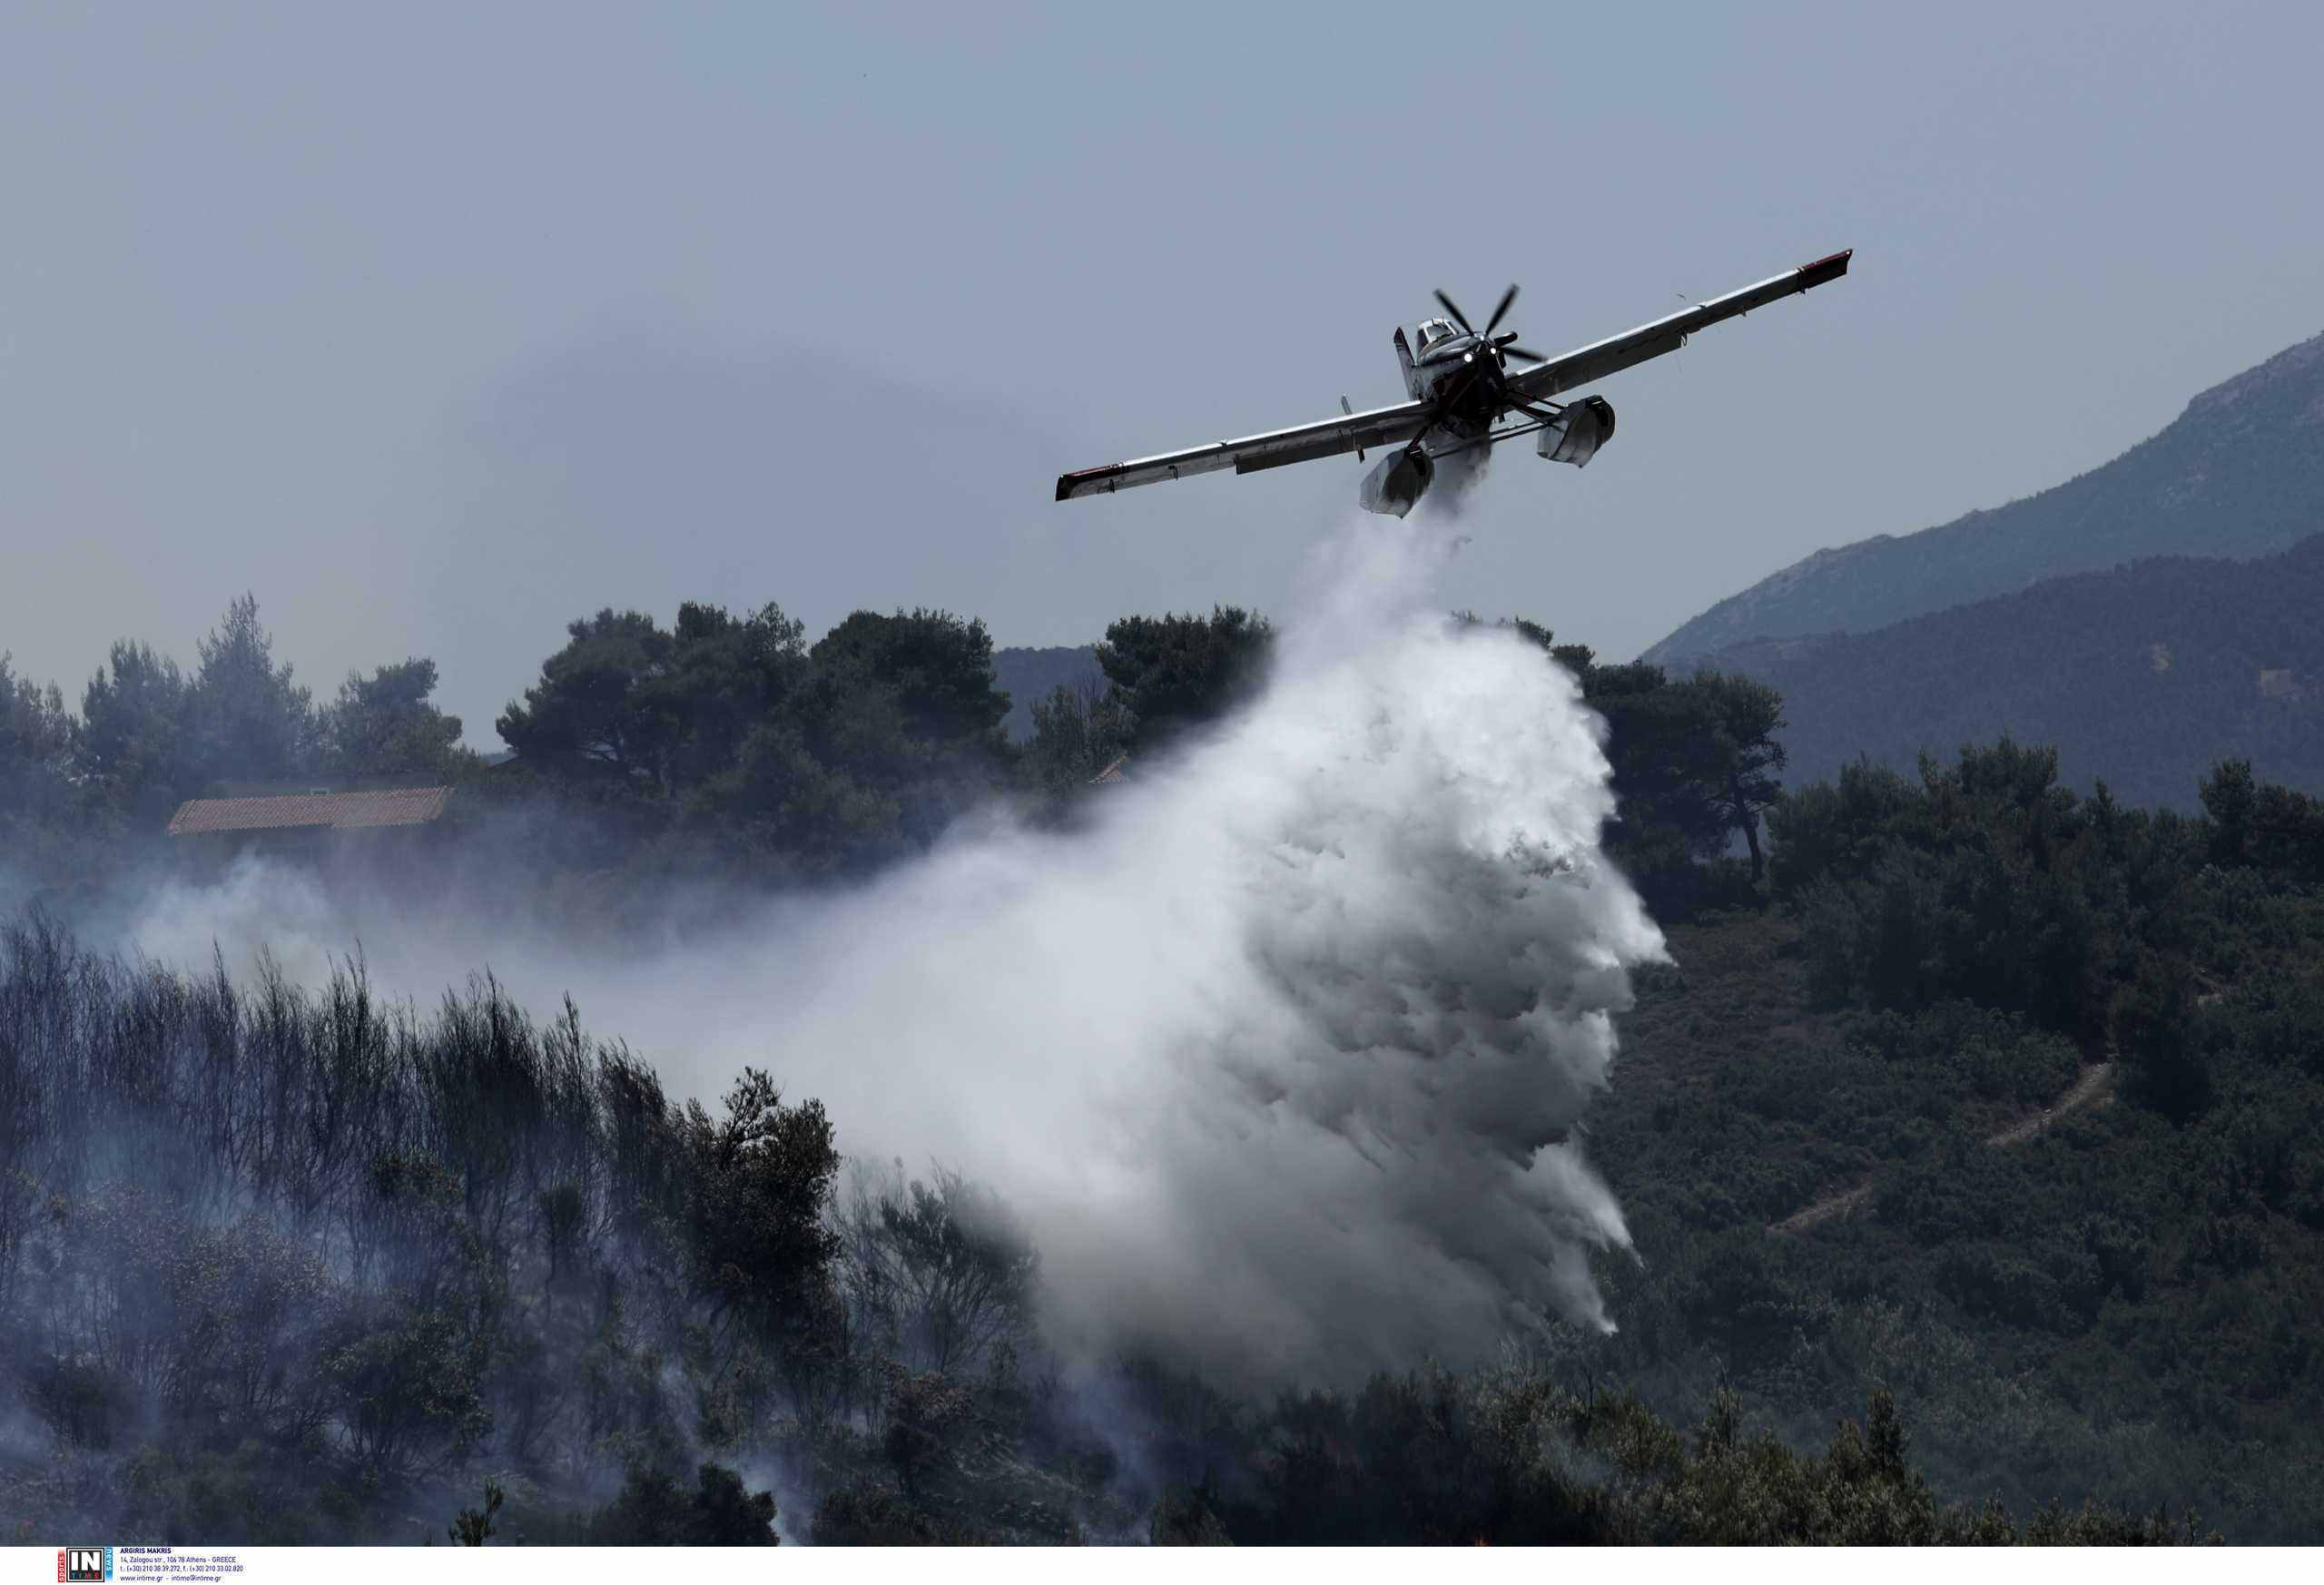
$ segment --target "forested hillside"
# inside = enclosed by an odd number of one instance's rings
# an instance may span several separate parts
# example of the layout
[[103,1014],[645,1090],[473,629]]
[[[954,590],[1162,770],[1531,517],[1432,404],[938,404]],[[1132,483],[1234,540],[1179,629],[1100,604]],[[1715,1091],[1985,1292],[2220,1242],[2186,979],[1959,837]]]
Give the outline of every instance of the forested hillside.
[[1768,907],[1706,916],[1674,930],[1675,966],[1649,977],[1628,1028],[1624,1070],[1590,1126],[1649,1258],[1615,1275],[1620,1333],[1580,1345],[1575,1359],[1666,1406],[1728,1379],[1750,1408],[1801,1438],[1877,1382],[1895,1393],[1937,1490],[2025,1504],[2097,1494],[2138,1508],[2196,1506],[2235,1538],[2313,1541],[2324,1532],[2324,804],[2258,786],[2235,764],[2205,782],[2195,817],[2139,812],[2059,790],[2049,754],[2005,745],[1965,753],[1909,778],[1861,767],[1793,795],[1777,816]]
[[[2163,556],[2248,558],[2277,553],[2324,529],[2324,337],[2319,335],[2196,397],[2171,425],[2106,465],[2040,494],[1912,535],[1878,537],[1817,554],[1710,607],[1647,651],[1644,659],[1670,665],[1749,640],[1869,631],[1919,615],[2026,588],[2041,580]],[[2004,398],[1979,421],[2018,422],[2039,418],[2010,409]]]
[[318,707],[239,602],[190,672],[126,642],[80,702],[15,678],[0,694],[0,854],[38,893],[0,950],[0,1499],[43,1527],[143,1539],[687,1541],[2094,1541],[2324,1538],[2324,807],[2230,763],[2208,770],[2187,815],[2066,791],[2051,753],[2005,743],[1936,759],[1910,777],[1864,765],[1785,795],[1784,699],[1752,678],[1612,665],[1517,622],[1603,714],[1621,817],[1608,842],[1670,931],[1674,964],[1648,972],[1582,1145],[1622,1202],[1639,1249],[1596,1259],[1619,1332],[1519,1324],[1501,1356],[1261,1398],[1189,1377],[1170,1359],[1125,1354],[1104,1383],[1070,1385],[1040,1328],[1041,1254],[992,1190],[954,1174],[844,1162],[860,1123],[783,1086],[781,1051],[699,1102],[669,1095],[646,1052],[480,980],[426,1009],[380,999],[354,964],[311,989],[216,965],[198,976],[90,950],[68,928],[86,897],[150,883],[159,811],[237,764],[433,766],[469,803],[448,846],[387,881],[422,899],[485,864],[524,913],[610,934],[666,930],[635,899],[684,875],[792,893],[876,873],[997,800],[1032,824],[1080,819],[1107,756],[1158,754],[1263,684],[1274,630],[1247,611],[1123,618],[1096,650],[1107,685],[1040,701],[1033,741],[1010,746],[982,626],[943,613],[856,614],[813,643],[774,607],[581,618],[501,723],[518,759],[489,771],[455,753],[423,660],[383,668]]
[[1762,680],[1783,695],[1791,784],[1827,779],[1859,756],[1907,772],[1923,752],[1948,757],[1959,745],[2008,735],[2056,747],[2065,783],[2086,792],[2102,780],[2129,804],[2191,807],[2194,784],[2221,758],[2248,759],[2265,780],[2324,794],[2324,535],[2285,553],[2245,562],[2164,556],[2115,570],[2051,579],[2021,593],[1970,604],[1868,633],[1738,644],[1696,664]]

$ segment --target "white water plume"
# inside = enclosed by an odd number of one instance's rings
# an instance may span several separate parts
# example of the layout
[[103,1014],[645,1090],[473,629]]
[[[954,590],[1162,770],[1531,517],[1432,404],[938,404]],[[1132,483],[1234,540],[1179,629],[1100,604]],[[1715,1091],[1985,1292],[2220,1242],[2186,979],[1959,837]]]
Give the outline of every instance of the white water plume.
[[[1462,1358],[1545,1312],[1609,1324],[1586,1264],[1591,1245],[1626,1245],[1613,1195],[1587,1166],[1573,1129],[1616,1051],[1610,1015],[1628,1004],[1628,968],[1662,954],[1660,934],[1602,856],[1600,825],[1613,813],[1600,727],[1563,670],[1516,633],[1447,619],[1435,575],[1450,544],[1431,521],[1363,521],[1328,538],[1313,557],[1265,688],[1250,705],[1167,763],[1134,762],[1127,784],[1091,791],[1092,822],[1068,835],[1009,827],[958,833],[925,859],[840,898],[769,903],[754,928],[620,962],[451,922],[360,922],[371,970],[386,985],[426,998],[486,960],[537,1007],[570,989],[596,1029],[619,1035],[655,1062],[675,1089],[714,1099],[745,1062],[829,1106],[842,1150],[960,1169],[998,1190],[1021,1214],[1042,1250],[1050,1335],[1068,1349],[1147,1347],[1232,1380],[1335,1380],[1431,1353]],[[182,943],[203,917],[182,893],[149,922]],[[287,965],[320,960],[311,941],[284,940],[273,916],[275,955]],[[228,892],[242,918],[268,915],[245,873]],[[345,950],[309,916],[288,931]]]

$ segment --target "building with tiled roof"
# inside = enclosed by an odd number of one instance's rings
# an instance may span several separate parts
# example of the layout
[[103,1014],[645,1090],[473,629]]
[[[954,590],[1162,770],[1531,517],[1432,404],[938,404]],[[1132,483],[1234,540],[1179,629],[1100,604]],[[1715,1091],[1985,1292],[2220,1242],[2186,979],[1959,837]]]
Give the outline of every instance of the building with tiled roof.
[[392,779],[371,779],[364,782],[280,785],[261,789],[229,789],[230,795],[185,801],[175,812],[166,832],[171,838],[255,836],[427,826],[441,819],[453,794],[450,786],[415,784]]

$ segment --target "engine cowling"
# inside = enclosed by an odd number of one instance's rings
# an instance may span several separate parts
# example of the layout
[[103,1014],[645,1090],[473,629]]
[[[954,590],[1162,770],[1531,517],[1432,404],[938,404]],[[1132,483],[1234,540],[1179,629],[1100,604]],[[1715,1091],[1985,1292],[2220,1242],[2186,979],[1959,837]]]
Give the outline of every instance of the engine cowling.
[[1602,398],[1588,397],[1566,407],[1559,418],[1541,428],[1537,442],[1538,454],[1544,458],[1578,467],[1585,466],[1611,437],[1616,424],[1613,409]]
[[1408,446],[1386,456],[1365,476],[1359,498],[1365,511],[1403,517],[1427,490],[1434,474],[1433,463],[1425,451]]

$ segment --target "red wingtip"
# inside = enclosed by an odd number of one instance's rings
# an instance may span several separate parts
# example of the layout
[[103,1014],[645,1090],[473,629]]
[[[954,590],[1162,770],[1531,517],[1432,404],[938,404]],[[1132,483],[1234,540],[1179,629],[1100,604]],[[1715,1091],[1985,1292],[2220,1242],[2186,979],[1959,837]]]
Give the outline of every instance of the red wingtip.
[[1853,248],[1842,250],[1812,261],[1800,267],[1802,272],[1815,271],[1829,268],[1834,274],[1845,273],[1853,251]]

